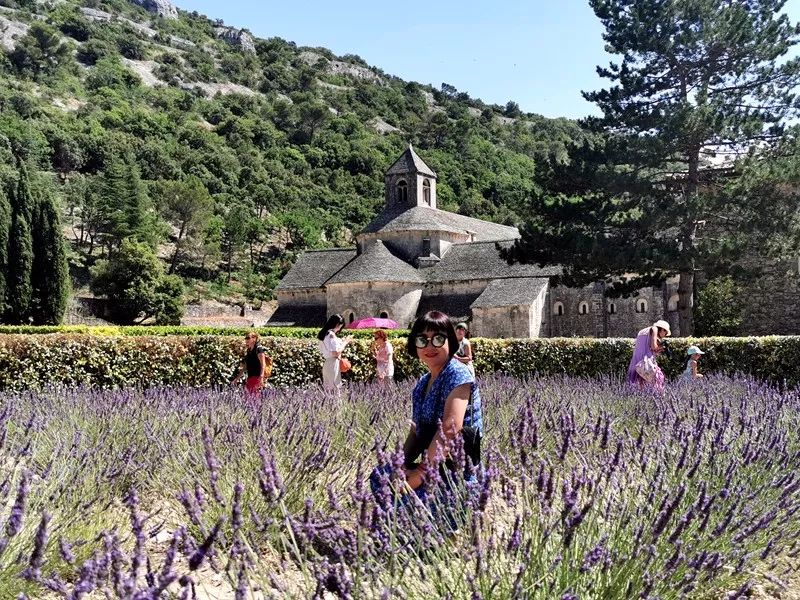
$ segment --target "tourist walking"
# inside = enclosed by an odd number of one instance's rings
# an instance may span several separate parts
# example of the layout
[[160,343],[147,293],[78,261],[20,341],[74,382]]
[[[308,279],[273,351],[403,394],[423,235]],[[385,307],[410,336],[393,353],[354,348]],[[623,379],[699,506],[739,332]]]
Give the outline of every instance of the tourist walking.
[[688,360],[686,366],[681,378],[688,381],[692,381],[698,378],[703,378],[702,374],[698,372],[698,366],[697,364],[701,356],[705,354],[698,346],[694,345],[687,349]]
[[267,380],[271,373],[272,363],[272,359],[266,355],[266,351],[259,343],[259,337],[257,331],[249,331],[245,336],[246,348],[246,352],[240,363],[238,371],[236,375],[232,380],[232,384],[238,384],[246,372],[247,378],[245,382],[245,390],[247,394],[256,394],[262,390]]
[[662,339],[671,335],[670,324],[664,320],[658,320],[652,325],[639,331],[636,338],[633,355],[629,366],[627,378],[628,383],[644,388],[650,388],[656,390],[662,389],[664,384],[664,375],[657,363],[657,357],[664,349]]
[[393,348],[392,344],[388,340],[388,336],[386,330],[379,329],[374,332],[374,340],[370,348],[372,356],[376,359],[376,375],[377,381],[383,384],[388,384],[393,379],[394,373]]
[[353,338],[338,339],[337,334],[345,324],[342,316],[334,313],[329,319],[317,335],[320,351],[325,361],[322,369],[323,385],[324,389],[333,392],[338,392],[342,385],[341,374],[341,355],[344,349]]
[[468,337],[469,333],[467,324],[463,322],[459,322],[455,327],[455,329],[459,345],[455,355],[455,358],[465,365],[470,371],[474,378],[475,376],[475,371],[473,361],[472,345]]

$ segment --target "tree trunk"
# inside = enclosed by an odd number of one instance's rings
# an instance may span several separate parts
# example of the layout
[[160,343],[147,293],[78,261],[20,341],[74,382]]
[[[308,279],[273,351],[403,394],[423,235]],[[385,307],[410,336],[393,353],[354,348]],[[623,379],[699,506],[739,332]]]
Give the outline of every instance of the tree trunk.
[[182,221],[181,224],[179,233],[177,237],[175,248],[170,264],[170,267],[168,271],[170,275],[174,273],[179,256],[180,248],[186,225],[186,221]]
[[695,275],[693,270],[688,270],[680,272],[679,279],[678,294],[679,298],[678,302],[679,318],[679,335],[684,337],[693,335],[694,331],[693,308],[693,299],[694,279]]

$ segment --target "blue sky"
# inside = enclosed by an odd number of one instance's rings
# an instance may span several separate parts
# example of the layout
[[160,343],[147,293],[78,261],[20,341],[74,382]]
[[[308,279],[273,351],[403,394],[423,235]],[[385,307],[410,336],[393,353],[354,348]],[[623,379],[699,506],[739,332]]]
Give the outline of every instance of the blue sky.
[[[601,88],[604,82],[595,74],[595,66],[609,61],[603,49],[602,27],[585,0],[510,0],[501,4],[463,0],[410,0],[394,3],[359,0],[349,1],[312,0],[289,2],[242,0],[177,0],[179,8],[205,14],[212,19],[221,18],[227,25],[247,28],[259,37],[281,37],[303,46],[323,46],[338,54],[357,54],[369,63],[406,80],[439,85],[446,82],[486,102],[504,105],[509,100],[517,101],[523,110],[553,117],[578,118],[597,111],[580,96],[580,91]],[[796,21],[800,21],[800,0],[788,0],[785,11]]]

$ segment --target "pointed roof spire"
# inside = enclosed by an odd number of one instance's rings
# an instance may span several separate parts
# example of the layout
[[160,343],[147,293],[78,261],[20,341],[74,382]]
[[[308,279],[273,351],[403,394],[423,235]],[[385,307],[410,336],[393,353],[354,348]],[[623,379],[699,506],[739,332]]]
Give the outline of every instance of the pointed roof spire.
[[391,167],[387,170],[386,175],[418,173],[435,178],[437,177],[436,173],[429,167],[424,162],[415,152],[410,143],[404,152]]

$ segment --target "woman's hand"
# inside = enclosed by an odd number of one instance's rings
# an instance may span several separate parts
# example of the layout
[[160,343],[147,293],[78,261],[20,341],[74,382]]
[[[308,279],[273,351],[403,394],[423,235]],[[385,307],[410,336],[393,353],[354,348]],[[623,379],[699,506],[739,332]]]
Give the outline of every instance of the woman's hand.
[[421,486],[424,480],[424,467],[421,465],[413,469],[404,469],[405,476],[407,485],[411,490],[415,490]]

